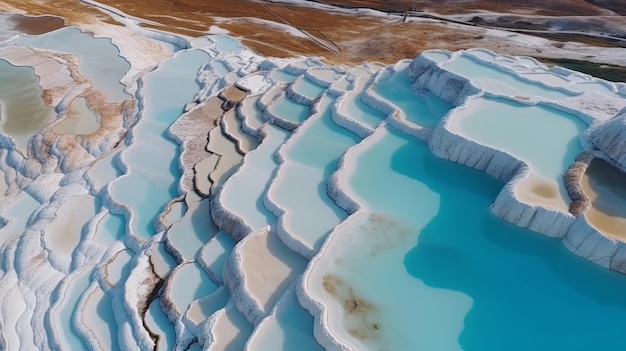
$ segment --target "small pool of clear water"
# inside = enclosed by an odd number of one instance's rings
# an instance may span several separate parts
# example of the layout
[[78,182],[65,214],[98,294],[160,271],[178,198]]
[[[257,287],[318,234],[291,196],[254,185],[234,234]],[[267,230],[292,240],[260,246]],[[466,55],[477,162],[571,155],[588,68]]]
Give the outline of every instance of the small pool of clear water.
[[471,79],[477,87],[492,93],[502,94],[502,93],[515,96],[537,96],[552,100],[556,100],[576,95],[573,93],[568,93],[552,88],[541,86],[535,83],[527,82],[512,74],[496,66],[491,66],[481,63],[467,55],[459,55],[455,59],[444,64],[443,67],[452,72]]
[[579,136],[586,129],[587,125],[575,116],[561,111],[540,105],[529,106],[498,98],[480,98],[471,102],[466,109],[458,111],[451,122],[450,129],[467,138],[489,147],[504,151],[528,163],[536,174],[558,185],[558,189],[553,192],[545,192],[537,191],[538,195],[548,198],[556,196],[567,198],[566,192],[561,180],[562,176],[582,148],[579,141]]
[[[239,171],[228,180],[221,193],[220,200],[223,206],[231,212],[236,214],[246,222],[253,229],[257,230],[275,221],[275,217],[265,206],[263,202],[263,195],[270,183],[274,169],[278,166],[274,154],[280,145],[289,137],[287,132],[273,125],[268,125],[266,129],[267,135],[259,147],[245,156],[244,165]],[[241,201],[242,197],[250,201]]]
[[283,70],[278,69],[271,71],[270,77],[271,77],[281,82],[286,83],[290,83],[294,81],[299,76],[291,74]]
[[169,321],[166,314],[163,311],[161,307],[161,298],[157,297],[151,303],[145,314],[145,324],[151,333],[156,334],[158,337],[156,344],[156,350],[173,350],[176,340],[176,334],[173,326]]
[[29,139],[55,117],[54,110],[44,103],[42,90],[39,85],[39,79],[32,68],[28,67],[17,67],[4,60],[0,59],[0,103],[0,113],[2,118],[0,122],[1,131],[15,138],[17,148],[26,153],[26,151]]
[[107,38],[96,38],[74,27],[65,27],[58,30],[41,35],[33,36],[22,36],[13,42],[8,42],[8,45],[32,46],[38,48],[58,51],[78,55],[80,59],[79,64],[79,71],[86,78],[112,102],[120,102],[131,97],[124,92],[124,86],[119,82],[130,68],[130,64],[120,56],[118,48]]
[[375,93],[399,107],[405,114],[407,121],[422,127],[433,128],[439,121],[452,107],[449,103],[439,98],[428,92],[421,94],[417,94],[411,87],[412,83],[405,75],[405,68],[394,73],[388,72],[383,73],[374,89]]
[[85,343],[76,331],[73,325],[76,311],[75,309],[79,299],[91,282],[90,278],[93,270],[93,266],[84,268],[76,274],[69,278],[66,290],[60,296],[60,302],[51,313],[52,315],[50,319],[54,324],[56,331],[55,335],[63,349],[83,350],[87,349]]
[[291,288],[278,302],[272,315],[260,324],[255,332],[257,334],[247,342],[245,351],[254,351],[287,350],[320,351],[324,350],[316,341],[313,336],[313,327],[314,321],[311,315],[299,305],[295,292]]
[[211,281],[201,267],[195,262],[190,262],[179,266],[173,274],[172,281],[170,286],[169,297],[173,303],[177,311],[182,314],[186,312],[190,304],[194,301],[209,295],[217,290],[217,286]]
[[27,222],[30,216],[41,204],[26,192],[22,192],[9,204],[4,208],[2,210],[2,217],[8,221],[0,230],[0,246],[2,246],[14,237],[22,232],[26,227]]
[[118,341],[118,324],[110,322],[115,320],[115,316],[112,307],[113,303],[113,299],[111,295],[105,292],[98,286],[92,290],[86,298],[85,306],[81,311],[81,322],[93,333],[99,346],[104,349],[114,351],[121,350]]
[[72,101],[68,110],[61,121],[54,126],[52,130],[55,134],[62,135],[70,134],[73,135],[86,135],[94,133],[100,128],[100,117],[91,110],[88,106],[86,99],[82,97],[78,97]]
[[219,230],[207,214],[210,213],[210,199],[206,198],[198,202],[190,202],[187,211],[183,217],[169,228],[167,235],[168,241],[182,256],[184,261],[193,260],[206,242],[213,237],[215,233]]
[[326,89],[326,88],[318,85],[307,78],[303,78],[293,83],[292,88],[294,91],[310,99],[316,99],[320,97]]
[[230,73],[230,69],[222,62],[218,61],[214,61],[210,63],[213,72],[220,76],[224,76],[229,73]]
[[242,51],[244,47],[238,40],[232,37],[228,36],[213,36],[209,37],[216,42],[217,46],[217,50],[223,53],[234,53]]
[[383,113],[371,107],[362,101],[362,97],[363,91],[369,87],[371,83],[369,79],[361,79],[356,84],[355,89],[346,93],[341,109],[342,112],[351,118],[371,128],[374,128],[384,120],[387,116]]
[[296,102],[286,97],[282,97],[277,100],[270,105],[269,110],[275,115],[284,120],[296,123],[300,123],[304,121],[309,115],[310,107]]
[[[332,120],[330,108],[334,103],[334,99],[324,97],[320,104],[320,110],[324,112],[308,121],[301,127],[302,131],[289,140],[282,151],[287,163],[282,164],[279,173],[279,179],[273,184],[269,194],[273,201],[288,211],[284,219],[291,235],[316,252],[319,248],[326,234],[346,217],[346,213],[337,207],[332,200],[328,197],[326,181],[336,169],[341,155],[350,147],[356,144],[361,139],[347,130],[336,125]],[[293,189],[300,189],[295,193]],[[303,202],[303,198],[308,200]]]

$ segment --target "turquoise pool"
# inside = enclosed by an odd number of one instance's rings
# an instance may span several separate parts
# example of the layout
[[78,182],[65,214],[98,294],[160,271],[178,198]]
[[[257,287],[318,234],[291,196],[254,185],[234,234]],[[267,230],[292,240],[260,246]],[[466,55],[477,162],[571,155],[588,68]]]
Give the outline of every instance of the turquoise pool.
[[392,129],[386,127],[354,149],[349,157],[355,164],[340,175],[349,193],[363,204],[363,210],[337,229],[312,267],[304,283],[315,297],[329,308],[324,323],[342,342],[360,350],[398,349],[459,350],[526,350],[544,347],[552,349],[587,349],[617,347],[625,342],[619,326],[626,322],[626,282],[620,274],[605,270],[570,253],[559,241],[511,225],[492,215],[488,207],[503,185],[483,173],[432,156],[427,147]]

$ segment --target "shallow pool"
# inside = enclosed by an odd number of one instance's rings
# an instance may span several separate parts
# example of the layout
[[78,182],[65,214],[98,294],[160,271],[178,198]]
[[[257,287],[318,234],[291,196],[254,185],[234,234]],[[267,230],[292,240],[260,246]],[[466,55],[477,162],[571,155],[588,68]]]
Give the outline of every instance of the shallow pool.
[[397,106],[404,112],[407,121],[422,127],[433,128],[452,106],[447,102],[439,98],[428,92],[424,92],[418,95],[411,87],[412,83],[405,75],[405,68],[393,73],[387,71],[378,79],[378,83],[374,90],[380,96]]
[[[58,30],[37,36],[21,36],[14,42],[21,46],[30,46],[38,48],[58,51],[66,53],[79,55],[79,72],[92,83],[97,90],[102,91],[111,102],[120,102],[131,97],[124,92],[124,86],[120,81],[130,68],[130,64],[120,56],[118,48],[107,38],[96,38],[74,27],[65,27]],[[13,46],[13,41],[8,43]]]
[[463,136],[489,147],[504,151],[524,161],[530,165],[534,173],[523,189],[518,189],[518,193],[526,200],[535,203],[540,203],[567,211],[568,196],[562,181],[562,176],[582,148],[579,141],[579,135],[586,129],[587,125],[573,115],[554,109],[539,105],[529,106],[502,99],[492,98],[481,98],[473,101],[464,109],[455,114],[449,128]]
[[[199,89],[196,79],[197,71],[210,57],[200,50],[180,51],[173,59],[165,62],[145,78],[143,92],[145,105],[140,120],[134,130],[134,143],[121,153],[121,158],[128,167],[128,172],[123,176],[111,184],[111,192],[114,200],[129,207],[134,215],[130,225],[133,236],[144,239],[154,235],[154,221],[160,213],[167,202],[178,195],[177,184],[180,174],[178,163],[178,145],[167,137],[166,132],[169,127],[182,113],[182,107],[190,100]],[[158,154],[158,158],[145,156]]]
[[324,112],[308,121],[301,127],[302,131],[289,140],[281,152],[287,161],[280,166],[278,177],[270,189],[269,195],[274,202],[288,211],[283,217],[284,224],[290,234],[313,252],[317,251],[321,245],[326,234],[346,217],[346,213],[337,207],[328,196],[326,181],[336,168],[340,157],[346,149],[356,144],[360,139],[350,132],[333,123],[329,107],[334,103],[334,99],[324,97],[320,104],[320,110]]
[[484,64],[466,55],[459,55],[454,59],[444,64],[443,67],[452,72],[471,79],[476,86],[489,92],[500,94],[506,94],[514,96],[538,96],[546,99],[555,100],[573,96],[575,93],[569,93],[545,86],[531,83],[521,79],[515,75],[505,71],[501,68]]
[[55,117],[54,110],[44,103],[42,90],[39,85],[39,79],[32,68],[28,67],[17,67],[4,60],[0,59],[0,103],[0,112],[2,117],[0,125],[3,132],[15,138],[17,148],[25,152],[28,144],[29,139]]

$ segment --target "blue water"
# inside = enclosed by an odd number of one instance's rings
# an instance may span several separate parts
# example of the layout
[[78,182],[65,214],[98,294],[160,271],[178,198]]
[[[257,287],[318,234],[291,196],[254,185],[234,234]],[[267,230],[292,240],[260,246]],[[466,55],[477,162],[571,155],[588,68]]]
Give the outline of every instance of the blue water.
[[473,83],[478,87],[494,93],[502,93],[502,85],[507,86],[511,89],[513,94],[536,96],[543,97],[547,99],[559,99],[569,97],[574,95],[525,81],[514,75],[512,73],[506,72],[496,66],[489,66],[479,62],[471,58],[467,55],[460,55],[453,60],[444,64],[443,67],[452,72],[473,80]]
[[390,75],[382,76],[374,90],[377,94],[396,105],[405,113],[407,121],[411,122],[420,126],[428,128],[433,128],[439,121],[452,107],[449,103],[429,93],[419,95],[411,88],[412,82],[405,76],[405,68]]
[[291,83],[299,76],[291,74],[283,70],[273,70],[269,76],[279,81],[281,81],[285,83]]
[[[484,174],[427,155],[418,162],[412,149],[405,148],[397,153],[391,165],[397,170],[428,184],[430,190],[440,195],[438,214],[421,231],[417,244],[405,257],[405,266],[408,273],[433,287],[463,292],[473,299],[473,306],[464,319],[465,327],[459,339],[460,345],[467,351],[510,350],[598,350],[623,347],[626,337],[621,331],[626,319],[626,276],[604,269],[569,252],[560,241],[506,223],[490,214],[489,205],[500,189],[500,184]],[[408,160],[414,160],[415,167],[409,166]]]
[[[281,165],[280,178],[273,186],[270,192],[272,198],[280,207],[288,209],[289,213],[283,216],[291,235],[303,242],[310,248],[317,251],[321,245],[323,239],[329,231],[346,217],[346,213],[337,207],[332,200],[328,197],[326,181],[336,169],[339,159],[345,150],[357,143],[360,139],[350,132],[333,123],[329,107],[334,103],[334,99],[324,97],[321,102],[319,110],[324,111],[320,116],[308,121],[302,132],[288,142],[283,150],[283,154],[288,161],[287,165]],[[295,193],[292,189],[299,189]]]
[[272,315],[257,327],[258,333],[246,346],[246,350],[253,351],[288,350],[311,351],[320,351],[324,350],[316,341],[313,336],[313,327],[314,321],[311,315],[299,305],[295,293],[292,288],[283,295],[279,301]]
[[229,36],[218,36],[210,38],[217,43],[217,50],[223,53],[233,53],[242,51],[244,48],[239,41]]
[[[355,170],[346,173],[350,188],[365,205],[365,214],[354,218],[354,225],[345,226],[334,239],[338,242],[325,253],[320,266],[321,274],[337,274],[356,296],[360,296],[380,309],[367,320],[382,326],[366,349],[487,350],[582,350],[620,348],[626,339],[621,329],[626,320],[626,276],[599,267],[567,251],[560,241],[511,225],[491,215],[489,207],[502,185],[484,173],[434,157],[426,146],[390,128],[357,150]],[[347,234],[353,237],[351,245],[340,244]],[[344,316],[344,328],[352,328],[349,317]],[[375,215],[365,221],[368,212]]]
[[362,93],[369,86],[369,82],[361,82],[361,86],[350,92],[346,96],[344,100],[344,106],[342,106],[342,112],[346,114],[351,118],[371,128],[375,127],[386,118],[385,114],[369,106],[362,101]]
[[151,302],[149,307],[145,314],[145,324],[151,332],[159,336],[156,349],[161,350],[173,350],[176,339],[176,333],[173,326],[169,321],[167,316],[163,311],[161,307],[161,300],[159,296]]
[[277,100],[269,107],[270,111],[280,118],[284,120],[299,123],[303,122],[309,115],[309,106],[303,105],[296,102],[288,98],[284,97]]
[[207,198],[197,203],[191,203],[185,215],[178,221],[173,224],[167,231],[167,240],[182,256],[184,261],[193,260],[198,252],[206,242],[212,238],[219,230],[210,218],[207,218],[207,214],[210,213],[210,206],[209,199]]
[[326,89],[326,88],[318,85],[306,78],[304,78],[294,83],[292,87],[294,91],[310,99],[316,99],[320,97]]
[[225,208],[241,217],[249,226],[256,230],[274,222],[276,217],[263,204],[263,195],[270,183],[274,170],[278,165],[273,155],[280,145],[285,142],[289,134],[285,131],[273,125],[268,125],[266,129],[267,135],[259,147],[245,156],[242,168],[228,180],[220,195],[220,201]]
[[439,51],[426,51],[422,53],[421,54],[421,55],[438,63],[444,62],[450,59],[450,54],[445,52]]
[[460,111],[455,118],[459,121],[458,130],[465,136],[480,143],[509,153],[529,163],[536,172],[552,180],[558,180],[582,149],[579,140],[579,135],[588,127],[580,119],[573,115],[554,109],[543,106],[528,106],[502,99],[492,98],[484,98],[473,101],[468,109]]
[[97,309],[97,318],[103,321],[107,322],[108,332],[107,334],[111,336],[110,344],[111,348],[111,351],[115,351],[120,350],[120,346],[118,340],[118,327],[117,323],[113,323],[115,320],[114,312],[112,307],[113,303],[113,299],[110,294],[104,293],[102,299],[98,302]]
[[[145,239],[154,234],[154,221],[168,201],[177,196],[177,180],[181,177],[178,165],[178,145],[167,137],[166,132],[169,127],[182,113],[182,106],[193,98],[199,87],[195,80],[198,70],[210,57],[199,49],[178,53],[174,58],[165,62],[145,78],[143,91],[145,107],[137,126],[134,130],[134,144],[121,154],[130,171],[111,185],[112,196],[115,201],[129,206],[135,212],[130,227],[136,237]],[[158,157],[145,157],[152,154],[158,154]]]
[[173,303],[178,312],[182,314],[186,312],[190,304],[197,299],[207,296],[217,290],[217,286],[212,282],[197,262],[190,262],[176,268],[172,279],[169,293],[169,297]]
[[96,230],[94,237],[94,241],[106,246],[113,245],[116,241],[121,240],[125,232],[125,220],[123,216],[111,213],[107,213],[98,224]]

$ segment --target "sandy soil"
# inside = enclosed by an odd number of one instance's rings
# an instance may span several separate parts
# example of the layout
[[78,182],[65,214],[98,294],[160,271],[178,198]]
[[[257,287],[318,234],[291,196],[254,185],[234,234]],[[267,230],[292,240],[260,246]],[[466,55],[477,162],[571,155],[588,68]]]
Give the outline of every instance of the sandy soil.
[[47,16],[33,17],[21,15],[11,15],[10,20],[15,24],[15,29],[26,34],[35,35],[43,34],[61,28],[65,26],[65,22],[62,18],[53,16]]
[[[531,50],[512,39],[487,35],[484,28],[451,24],[436,20],[422,20],[418,22],[403,23],[402,16],[371,17],[361,14],[355,15],[284,4],[236,0],[224,0],[205,2],[190,0],[156,0],[147,2],[136,0],[100,0],[103,4],[112,6],[130,15],[146,19],[144,26],[194,37],[217,30],[228,30],[231,35],[242,38],[243,43],[262,55],[274,57],[290,57],[300,55],[324,57],[328,63],[354,65],[364,61],[390,63],[406,58],[412,58],[423,50],[434,48],[456,50],[474,47],[483,47],[507,54],[552,57],[539,49]],[[444,2],[436,0],[416,0],[416,9],[446,14],[465,13],[476,11],[491,11],[524,15],[582,15],[586,16],[608,15],[612,18],[621,18],[616,13],[583,0],[528,1],[516,0],[506,1],[506,6],[495,0],[453,0]],[[95,8],[76,1],[62,0],[53,4],[46,2],[7,0],[0,9],[12,6],[34,15],[48,14],[64,16],[68,24],[114,22],[109,16]],[[368,7],[400,14],[413,6],[413,0],[361,0],[321,1],[343,7]],[[289,26],[298,35],[292,35],[275,25]],[[608,46],[612,45],[597,40],[590,44]],[[561,40],[587,40],[579,37],[566,37]]]
[[615,15],[626,11],[626,4],[620,0],[593,0],[589,1],[581,0],[505,0],[448,0],[444,1],[438,0],[369,0],[365,1],[353,0],[336,1],[332,0],[322,0],[321,2],[330,4],[354,7],[371,7],[383,10],[400,11],[405,11],[409,10],[434,12],[442,14],[456,14],[474,11],[488,11],[508,13],[556,16],[564,16],[577,15],[584,16]]

